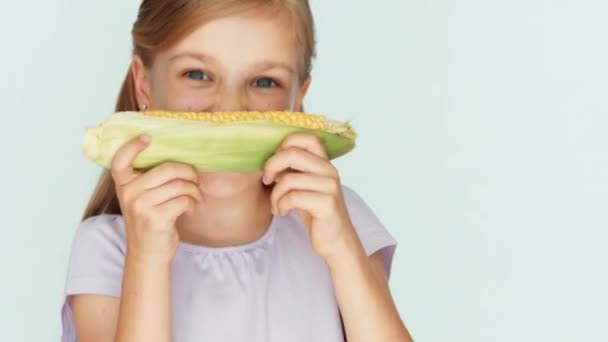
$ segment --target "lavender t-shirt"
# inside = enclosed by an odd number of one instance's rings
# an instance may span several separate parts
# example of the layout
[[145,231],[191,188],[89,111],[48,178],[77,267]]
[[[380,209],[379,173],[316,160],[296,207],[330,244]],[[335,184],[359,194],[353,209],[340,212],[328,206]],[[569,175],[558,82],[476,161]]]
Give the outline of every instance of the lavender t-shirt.
[[[213,248],[181,243],[172,266],[173,342],[228,341],[271,342],[298,341],[333,342],[344,341],[339,312],[328,267],[311,247],[308,233],[296,212],[292,212],[285,216],[275,216],[265,234],[255,242],[231,247]],[[77,294],[95,294],[120,297],[126,244],[125,225],[121,215],[103,214],[84,220],[78,227],[72,247],[65,291],[65,301],[62,312],[63,328],[62,342],[77,342],[69,296]],[[343,192],[350,217],[367,254],[380,251],[386,271],[390,274],[396,242],[362,199],[351,189],[344,185]]]

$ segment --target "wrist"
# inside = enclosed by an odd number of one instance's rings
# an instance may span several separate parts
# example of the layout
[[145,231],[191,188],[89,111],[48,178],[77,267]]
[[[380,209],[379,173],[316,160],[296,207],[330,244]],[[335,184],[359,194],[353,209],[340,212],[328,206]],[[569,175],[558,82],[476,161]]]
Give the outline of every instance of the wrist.
[[330,253],[324,257],[325,260],[332,272],[335,270],[343,269],[350,264],[357,264],[367,260],[367,256],[361,243],[356,233],[348,234],[336,241],[334,247]]

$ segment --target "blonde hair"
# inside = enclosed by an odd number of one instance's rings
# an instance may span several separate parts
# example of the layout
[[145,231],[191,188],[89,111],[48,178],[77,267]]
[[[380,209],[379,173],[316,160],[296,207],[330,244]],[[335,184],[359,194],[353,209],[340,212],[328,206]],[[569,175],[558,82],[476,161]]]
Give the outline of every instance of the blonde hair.
[[[286,15],[289,22],[293,27],[294,42],[301,51],[299,78],[301,82],[307,79],[312,69],[312,61],[315,56],[315,40],[314,23],[308,0],[143,0],[140,6],[137,18],[132,28],[133,48],[133,55],[139,56],[147,68],[153,64],[155,54],[169,49],[192,32],[201,25],[214,19],[248,11],[267,11]],[[116,193],[114,182],[108,169],[104,169],[82,216],[82,220],[105,213],[112,214],[122,214]],[[139,109],[135,93],[135,84],[130,67],[120,90],[115,108],[116,111],[135,111]]]

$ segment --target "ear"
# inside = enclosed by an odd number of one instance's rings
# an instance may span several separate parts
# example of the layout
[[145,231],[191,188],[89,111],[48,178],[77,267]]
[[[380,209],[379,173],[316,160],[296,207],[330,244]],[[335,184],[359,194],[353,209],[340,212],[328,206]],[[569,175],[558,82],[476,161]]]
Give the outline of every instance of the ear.
[[303,101],[307,93],[311,83],[311,76],[309,75],[301,87],[295,103],[295,110],[298,111],[302,111],[303,107]]
[[145,104],[149,109],[151,107],[150,84],[148,72],[142,60],[139,56],[135,55],[134,54],[131,65],[131,70],[134,82],[135,89],[135,93],[138,105],[141,109]]

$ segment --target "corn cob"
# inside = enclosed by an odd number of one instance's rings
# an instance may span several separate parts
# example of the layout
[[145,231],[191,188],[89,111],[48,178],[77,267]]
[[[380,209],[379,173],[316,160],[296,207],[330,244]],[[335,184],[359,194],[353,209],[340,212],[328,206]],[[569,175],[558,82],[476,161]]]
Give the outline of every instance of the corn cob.
[[227,172],[244,171],[261,171],[267,159],[273,155],[287,136],[297,132],[312,132],[321,138],[330,159],[334,159],[351,151],[355,145],[356,135],[349,123],[330,120],[323,116],[296,112],[279,111],[257,112],[218,112],[126,111],[114,113],[98,125],[86,128],[83,146],[83,152],[85,156],[101,166],[108,168],[114,155],[121,146],[139,134],[146,133],[151,137],[151,144],[133,161],[133,167],[140,170],[146,170],[163,162],[171,161],[188,164],[200,171]]

